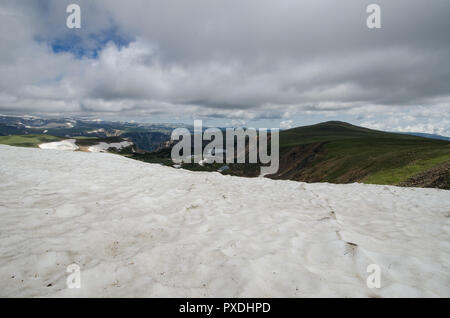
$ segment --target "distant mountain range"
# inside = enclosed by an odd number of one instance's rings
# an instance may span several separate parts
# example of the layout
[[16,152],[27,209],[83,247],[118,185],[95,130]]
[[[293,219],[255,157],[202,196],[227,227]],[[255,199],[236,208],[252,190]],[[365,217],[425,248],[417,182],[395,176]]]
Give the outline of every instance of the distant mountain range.
[[398,132],[401,134],[406,134],[416,136],[433,139],[443,140],[450,141],[450,137],[443,136],[435,134],[431,134],[415,132]]
[[121,137],[131,140],[140,149],[144,151],[152,151],[156,149],[163,143],[170,139],[170,134],[174,128],[180,127],[180,124],[151,124],[139,123],[119,122],[66,118],[46,119],[29,116],[8,116],[0,115],[0,136],[19,135],[40,135],[42,134],[64,138],[75,137],[105,138],[110,137]]

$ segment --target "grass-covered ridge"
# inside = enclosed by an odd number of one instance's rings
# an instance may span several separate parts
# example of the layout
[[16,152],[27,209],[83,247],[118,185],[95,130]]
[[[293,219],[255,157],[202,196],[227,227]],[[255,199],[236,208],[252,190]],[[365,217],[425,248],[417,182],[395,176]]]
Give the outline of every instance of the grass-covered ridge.
[[407,181],[408,179],[427,171],[438,165],[448,162],[450,162],[450,157],[447,153],[445,155],[433,157],[434,158],[425,159],[414,161],[403,166],[391,169],[385,170],[380,171],[369,176],[364,180],[366,183],[377,184],[398,184]]
[[[450,142],[401,134],[390,133],[363,128],[340,122],[328,122],[315,125],[296,128],[280,132],[280,155],[282,164],[279,173],[273,177],[292,179],[302,181],[343,183],[356,182],[396,185],[406,182],[410,178],[430,170],[450,161]],[[308,157],[301,156],[314,146],[315,152]]]
[[40,134],[31,134],[29,135],[16,135],[4,136],[0,136],[0,144],[3,144],[11,146],[26,147],[38,147],[39,144],[44,143],[58,141],[62,140],[63,138],[58,137],[50,135]]

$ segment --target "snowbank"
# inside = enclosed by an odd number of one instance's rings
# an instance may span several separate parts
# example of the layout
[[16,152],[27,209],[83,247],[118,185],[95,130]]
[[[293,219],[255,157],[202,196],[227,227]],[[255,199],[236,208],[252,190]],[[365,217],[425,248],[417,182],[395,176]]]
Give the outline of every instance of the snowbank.
[[[64,152],[0,146],[0,280],[0,296],[91,296],[234,297],[261,297],[357,296],[368,297],[411,296],[450,297],[450,191],[353,184],[349,185],[314,184],[223,176],[218,173],[192,172],[138,162],[115,155],[100,153]],[[66,289],[67,265],[77,263],[81,269],[81,289]],[[369,289],[366,285],[368,264],[378,264],[381,269],[381,289]]]
[[74,139],[66,139],[68,140],[64,140],[56,142],[44,143],[39,145],[39,148],[44,149],[62,150],[69,151],[74,151],[80,148],[75,144],[76,140]]
[[116,143],[109,143],[101,142],[95,145],[89,147],[88,150],[90,152],[105,152],[110,148],[114,148],[118,150],[128,147],[133,145],[133,143],[128,141],[122,141],[124,142]]

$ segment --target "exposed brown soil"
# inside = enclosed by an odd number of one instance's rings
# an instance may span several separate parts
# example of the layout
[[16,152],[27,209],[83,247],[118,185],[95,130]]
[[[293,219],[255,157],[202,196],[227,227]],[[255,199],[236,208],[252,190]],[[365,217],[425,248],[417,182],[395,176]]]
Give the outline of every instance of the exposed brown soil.
[[323,172],[314,167],[312,163],[318,159],[323,155],[325,142],[315,143],[293,147],[286,152],[280,154],[280,166],[277,174],[267,176],[270,178],[277,179],[285,179],[309,182],[319,182],[323,177]]
[[[326,177],[342,166],[345,162],[345,158],[337,158],[324,160],[325,152],[324,146],[327,142],[321,142],[297,146],[291,148],[286,152],[280,154],[280,166],[277,174],[266,176],[273,179],[293,180],[307,182],[322,182],[326,181]],[[368,171],[363,169],[353,169],[333,180],[333,182],[338,183],[349,183],[361,181],[368,173]]]

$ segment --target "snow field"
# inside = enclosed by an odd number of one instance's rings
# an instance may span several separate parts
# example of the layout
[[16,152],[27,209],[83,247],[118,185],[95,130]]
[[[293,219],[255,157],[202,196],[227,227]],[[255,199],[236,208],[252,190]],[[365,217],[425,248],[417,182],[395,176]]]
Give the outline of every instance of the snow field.
[[[316,184],[223,176],[219,173],[193,172],[134,161],[114,154],[53,151],[12,147],[0,145],[0,287],[0,296],[55,297],[318,297],[450,297],[450,191],[355,184],[346,185]],[[66,288],[66,267],[74,262],[81,267],[81,289]],[[368,264],[378,264],[381,269],[381,289],[369,289],[366,284]]]

